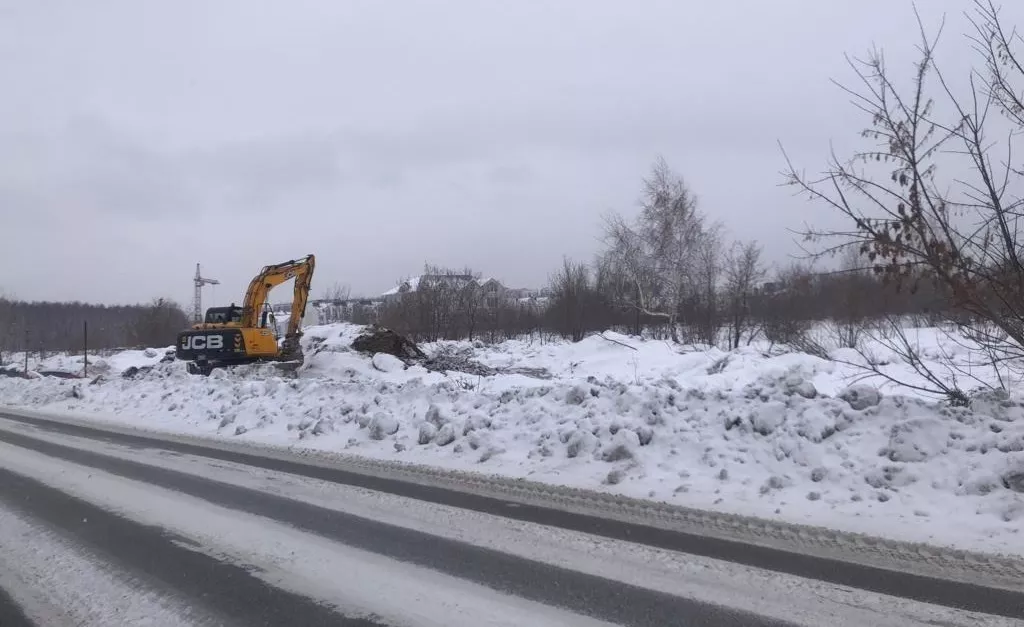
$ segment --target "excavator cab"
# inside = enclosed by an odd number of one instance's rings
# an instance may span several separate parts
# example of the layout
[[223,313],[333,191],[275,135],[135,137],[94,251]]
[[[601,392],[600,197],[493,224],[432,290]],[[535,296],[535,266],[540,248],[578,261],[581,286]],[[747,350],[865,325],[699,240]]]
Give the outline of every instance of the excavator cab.
[[231,325],[240,326],[242,319],[242,308],[233,304],[228,307],[213,307],[206,310],[204,324],[211,325]]

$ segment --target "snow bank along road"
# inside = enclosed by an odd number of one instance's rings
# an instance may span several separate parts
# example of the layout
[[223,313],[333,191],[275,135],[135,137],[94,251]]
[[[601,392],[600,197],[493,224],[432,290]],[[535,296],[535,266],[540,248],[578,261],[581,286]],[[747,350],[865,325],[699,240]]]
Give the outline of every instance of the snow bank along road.
[[[29,415],[0,413],[0,625],[242,625],[566,625],[709,626],[872,625],[1024,625],[1024,585],[1019,577],[998,574],[1007,564],[975,563],[973,579],[960,572],[952,579],[914,572],[912,568],[892,569],[686,532],[506,498],[387,476],[381,471],[366,473],[259,449],[148,435]],[[921,563],[936,563],[923,553]]]

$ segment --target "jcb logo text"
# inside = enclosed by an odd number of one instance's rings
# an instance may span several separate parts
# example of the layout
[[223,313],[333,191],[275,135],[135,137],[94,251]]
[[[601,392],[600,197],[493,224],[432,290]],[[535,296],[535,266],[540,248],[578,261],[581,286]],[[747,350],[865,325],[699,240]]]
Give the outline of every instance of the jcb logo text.
[[198,335],[184,337],[182,348],[185,350],[215,350],[223,348],[223,337],[220,335]]

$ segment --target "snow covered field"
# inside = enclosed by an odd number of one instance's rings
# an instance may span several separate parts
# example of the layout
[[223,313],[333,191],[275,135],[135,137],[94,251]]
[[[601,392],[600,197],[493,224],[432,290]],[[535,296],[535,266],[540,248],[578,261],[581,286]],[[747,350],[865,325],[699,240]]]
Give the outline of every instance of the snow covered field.
[[[371,359],[349,349],[360,328],[343,324],[307,328],[305,337],[306,363],[294,379],[267,367],[246,367],[198,378],[187,374],[182,363],[159,363],[165,350],[127,351],[92,365],[97,382],[51,378],[23,379],[0,377],[0,403],[172,431],[324,450],[577,486],[689,506],[983,551],[1024,555],[1024,406],[1015,398],[979,395],[967,410],[871,382],[857,382],[863,372],[841,362],[755,345],[732,351],[686,348],[609,333],[574,344],[513,341],[491,346],[447,342],[422,347],[430,354],[441,350],[474,372],[432,372],[381,354]],[[910,331],[926,361],[967,351],[932,328]],[[912,382],[917,375],[896,356],[875,345],[870,351],[886,372]],[[32,366],[40,370],[81,370],[81,358],[60,356]],[[155,366],[130,379],[119,374],[130,367]],[[846,348],[833,353],[844,362],[861,358]]]

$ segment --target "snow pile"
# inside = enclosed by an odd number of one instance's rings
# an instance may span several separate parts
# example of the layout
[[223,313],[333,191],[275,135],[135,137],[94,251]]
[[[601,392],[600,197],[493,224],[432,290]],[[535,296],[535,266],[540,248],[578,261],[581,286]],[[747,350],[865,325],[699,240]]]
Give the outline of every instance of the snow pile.
[[471,372],[437,372],[387,355],[364,356],[349,347],[361,329],[349,324],[308,328],[305,337],[306,362],[295,378],[287,378],[269,365],[215,371],[210,377],[189,376],[181,362],[159,364],[131,379],[111,375],[95,381],[0,379],[0,399],[7,404],[91,414],[100,419],[181,431],[328,450],[575,485],[685,505],[983,550],[1021,553],[1024,510],[1024,409],[1018,401],[991,394],[977,397],[971,408],[955,408],[854,381],[855,369],[805,354],[766,354],[766,347],[699,351],[608,333],[576,343],[532,344],[516,341],[490,346],[448,342],[422,348],[429,354],[457,355]]
[[[150,368],[161,362],[169,352],[173,353],[173,347],[162,348],[130,349],[107,354],[89,353],[88,358],[88,375],[111,374],[119,374],[133,367],[139,369]],[[65,353],[54,353],[40,359],[37,353],[30,353],[28,357],[28,368],[30,372],[43,373],[61,373],[71,375],[83,375],[86,356],[80,353],[76,355],[69,355]],[[23,371],[25,363],[25,353],[14,353],[3,367],[17,371]]]

